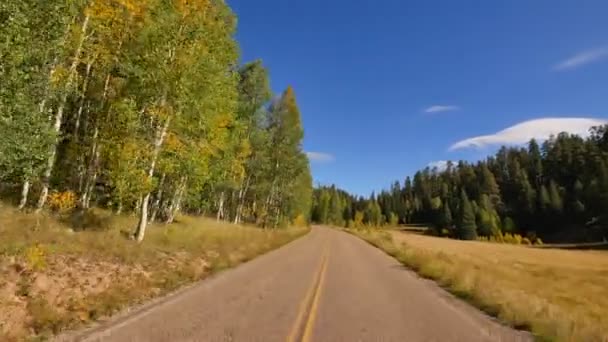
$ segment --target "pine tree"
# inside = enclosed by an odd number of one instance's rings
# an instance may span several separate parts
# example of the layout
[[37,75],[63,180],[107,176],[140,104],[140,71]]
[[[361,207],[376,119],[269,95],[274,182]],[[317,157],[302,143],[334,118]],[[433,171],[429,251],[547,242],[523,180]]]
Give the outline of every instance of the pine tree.
[[561,212],[563,208],[563,201],[562,201],[560,193],[555,182],[551,180],[549,187],[550,208],[556,213],[561,213]]
[[466,192],[463,189],[461,192],[461,199],[460,203],[461,207],[460,217],[460,224],[458,228],[458,235],[460,239],[467,240],[473,240],[477,239],[477,230],[475,214]]
[[541,212],[547,212],[551,204],[551,200],[550,197],[549,192],[544,184],[540,187],[539,205]]

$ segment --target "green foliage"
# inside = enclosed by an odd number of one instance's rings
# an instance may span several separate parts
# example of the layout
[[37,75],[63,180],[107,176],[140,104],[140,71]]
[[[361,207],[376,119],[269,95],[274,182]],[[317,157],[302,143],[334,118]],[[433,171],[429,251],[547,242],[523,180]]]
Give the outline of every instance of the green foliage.
[[[389,189],[365,198],[358,198],[338,189],[331,188],[340,193],[345,209],[344,221],[354,220],[356,211],[364,212],[364,224],[374,224],[384,216],[389,222],[392,213],[397,214],[400,223],[418,223],[433,227],[436,233],[444,229],[450,230],[456,222],[457,229],[452,235],[462,238],[474,238],[474,230],[480,235],[496,240],[504,240],[503,233],[528,235],[534,232],[534,238],[527,238],[533,244],[537,235],[544,238],[589,241],[601,241],[608,233],[608,150],[608,126],[591,128],[591,137],[585,139],[563,133],[546,141],[540,147],[536,141],[531,141],[527,149],[502,147],[495,155],[474,164],[465,162],[451,163],[445,171],[427,169],[419,171],[412,178],[408,178],[401,184],[395,181]],[[318,214],[329,210],[330,192],[322,188],[315,190],[313,220],[323,222]],[[378,203],[380,215],[375,216],[377,211],[374,203]],[[461,196],[464,191],[468,200]]]
[[[218,211],[218,217],[236,222],[247,221],[274,227],[295,222],[308,222],[312,198],[312,180],[308,161],[301,147],[303,132],[294,90],[289,87],[270,108],[267,103],[272,97],[268,73],[260,60],[235,68],[239,51],[235,40],[236,18],[224,1],[168,1],[153,0],[131,1],[8,1],[0,3],[0,60],[0,80],[0,182],[13,188],[25,183],[23,198],[26,204],[30,183],[33,189],[44,188],[38,205],[64,203],[56,195],[46,196],[49,186],[52,194],[74,194],[70,202],[86,209],[91,205],[108,206],[120,211],[141,211],[143,223],[155,219],[172,220],[179,211],[199,212]],[[145,217],[144,203],[151,209],[151,217]],[[344,222],[341,214],[333,220]]]
[[467,240],[477,240],[477,228],[474,211],[471,204],[465,191],[463,190],[461,193],[461,203],[460,222],[458,228],[458,235],[460,239]]
[[388,222],[389,226],[394,227],[396,227],[397,226],[399,222],[399,218],[395,213],[391,212],[389,217]]
[[503,231],[507,233],[512,233],[516,231],[516,227],[514,221],[509,217],[505,217],[503,220]]

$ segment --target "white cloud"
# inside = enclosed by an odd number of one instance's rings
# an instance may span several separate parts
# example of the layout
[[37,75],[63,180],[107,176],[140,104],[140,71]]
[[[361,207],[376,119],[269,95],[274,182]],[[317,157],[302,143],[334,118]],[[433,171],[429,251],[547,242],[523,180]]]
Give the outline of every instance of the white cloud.
[[436,168],[438,172],[442,172],[446,170],[447,170],[448,162],[450,161],[444,160],[438,160],[440,161],[435,161],[430,163],[427,165],[430,169],[434,169]]
[[335,160],[334,156],[330,154],[321,152],[306,152],[306,154],[311,162],[331,162]]
[[608,47],[599,48],[585,51],[579,53],[561,62],[554,66],[554,70],[561,71],[569,70],[577,68],[600,60],[608,57]]
[[459,106],[451,105],[435,105],[430,107],[429,107],[424,110],[425,113],[438,113],[443,112],[456,111],[460,109],[460,107]]
[[523,144],[528,142],[533,138],[540,141],[548,139],[552,135],[556,135],[562,132],[583,136],[588,136],[590,127],[606,124],[608,120],[588,118],[574,118],[544,118],[525,121],[505,129],[494,134],[475,137],[460,141],[452,145],[448,150],[457,150],[471,147],[478,148],[494,145],[510,145]]

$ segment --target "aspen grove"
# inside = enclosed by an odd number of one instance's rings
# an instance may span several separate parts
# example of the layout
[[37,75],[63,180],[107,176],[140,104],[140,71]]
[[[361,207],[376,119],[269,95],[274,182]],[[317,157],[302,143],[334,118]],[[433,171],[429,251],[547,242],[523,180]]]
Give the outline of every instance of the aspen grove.
[[294,90],[290,87],[277,97],[271,93],[268,72],[259,60],[239,66],[239,47],[234,38],[237,19],[227,4],[220,0],[3,0],[0,4],[0,193],[4,200],[12,201],[22,209],[38,211],[60,207],[75,211],[85,211],[94,206],[139,216],[139,224],[133,228],[133,237],[142,242],[148,222],[159,221],[171,223],[179,212],[214,216],[219,220],[254,223],[266,227],[278,227],[308,220],[312,195],[312,182],[308,160],[302,149],[303,130]]

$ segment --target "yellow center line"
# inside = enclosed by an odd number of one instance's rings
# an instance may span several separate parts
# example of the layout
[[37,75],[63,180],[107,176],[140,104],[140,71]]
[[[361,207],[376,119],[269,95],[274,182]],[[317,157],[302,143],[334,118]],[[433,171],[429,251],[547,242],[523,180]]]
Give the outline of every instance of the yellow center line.
[[311,339],[318,310],[318,308],[324,281],[328,263],[327,261],[328,259],[329,250],[325,257],[325,261],[322,268],[320,277],[319,282],[316,288],[315,294],[312,305],[307,322],[305,327],[304,334],[302,338],[302,342],[307,342],[311,341]]
[[305,341],[306,332],[309,336],[312,332],[312,327],[314,324],[314,318],[317,314],[312,310],[316,310],[318,306],[320,287],[324,278],[325,271],[327,267],[328,252],[328,248],[326,243],[324,250],[319,269],[315,274],[313,281],[305,297],[300,304],[297,318],[293,325],[287,340],[289,342],[296,342],[300,331],[304,321],[305,316],[309,307],[311,307],[311,309],[306,322],[304,336],[301,341]]

